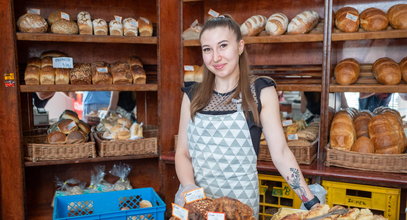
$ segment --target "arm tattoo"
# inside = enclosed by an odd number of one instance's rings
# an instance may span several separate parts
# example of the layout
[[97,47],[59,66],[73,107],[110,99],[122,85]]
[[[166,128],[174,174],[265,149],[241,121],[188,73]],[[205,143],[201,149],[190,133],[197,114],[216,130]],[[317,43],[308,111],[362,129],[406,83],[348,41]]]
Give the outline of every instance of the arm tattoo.
[[303,202],[307,202],[308,200],[306,196],[307,195],[305,190],[303,186],[300,185],[300,173],[298,169],[294,168],[290,168],[291,173],[292,174],[286,177],[288,183],[292,188],[298,194],[300,198]]

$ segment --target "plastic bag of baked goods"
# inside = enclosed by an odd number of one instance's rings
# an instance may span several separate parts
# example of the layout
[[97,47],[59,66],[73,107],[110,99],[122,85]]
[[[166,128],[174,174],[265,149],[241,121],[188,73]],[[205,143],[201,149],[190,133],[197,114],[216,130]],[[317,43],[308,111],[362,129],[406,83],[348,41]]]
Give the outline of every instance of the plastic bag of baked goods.
[[87,184],[79,181],[80,180],[74,179],[69,179],[65,181],[60,180],[57,176],[55,181],[57,188],[54,195],[51,205],[52,208],[54,204],[55,197],[59,196],[76,195],[82,194],[86,191],[84,191],[86,185]]
[[183,40],[192,40],[199,39],[199,36],[202,29],[202,25],[199,24],[198,20],[195,20],[190,26],[190,27],[183,32],[182,35]]
[[113,191],[126,190],[132,189],[132,187],[128,178],[129,173],[130,175],[131,168],[128,164],[120,163],[118,164],[114,164],[112,170],[110,170],[110,174],[111,174],[120,178],[113,184]]
[[[312,193],[319,199],[321,204],[325,204],[326,202],[326,197],[327,191],[319,184],[310,184],[309,187]],[[300,209],[307,210],[302,202]]]
[[104,180],[105,174],[106,176],[105,170],[105,166],[103,165],[98,165],[100,166],[95,166],[93,171],[91,173],[91,179],[90,184],[86,191],[89,193],[93,193],[104,192],[112,191],[112,184],[109,183]]

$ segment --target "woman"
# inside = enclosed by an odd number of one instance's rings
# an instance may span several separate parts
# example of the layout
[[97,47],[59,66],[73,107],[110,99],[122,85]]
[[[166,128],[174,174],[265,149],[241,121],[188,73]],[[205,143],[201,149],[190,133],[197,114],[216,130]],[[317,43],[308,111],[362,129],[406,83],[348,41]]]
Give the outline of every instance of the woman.
[[285,138],[280,119],[278,98],[274,82],[268,78],[256,78],[250,75],[247,56],[239,25],[227,15],[208,20],[205,24],[200,35],[200,40],[205,68],[203,82],[184,89],[184,94],[182,103],[177,148],[175,159],[176,171],[181,185],[174,202],[184,205],[184,193],[198,187],[203,187],[208,197],[215,197],[228,196],[239,200],[251,206],[257,216],[259,211],[259,195],[257,171],[256,164],[261,132],[265,135],[274,164],[281,174],[309,208],[320,202],[310,191],[300,171],[294,156],[288,147]]

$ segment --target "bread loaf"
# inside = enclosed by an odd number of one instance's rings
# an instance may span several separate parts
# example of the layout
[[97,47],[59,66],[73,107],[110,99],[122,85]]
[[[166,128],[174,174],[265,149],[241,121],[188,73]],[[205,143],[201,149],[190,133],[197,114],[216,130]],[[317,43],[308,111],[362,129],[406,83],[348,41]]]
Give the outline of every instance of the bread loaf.
[[335,26],[340,30],[344,32],[354,32],[358,31],[359,27],[360,20],[359,19],[359,12],[355,8],[349,7],[344,7],[340,9],[335,13]]
[[379,31],[387,29],[388,25],[388,19],[386,15],[382,10],[375,8],[369,8],[365,10],[360,14],[360,24],[362,28],[366,31]]
[[372,117],[371,113],[367,111],[362,111],[355,117],[354,122],[356,133],[357,138],[364,136],[369,137],[368,126],[369,123]]
[[281,13],[276,13],[272,15],[267,19],[267,20],[265,28],[266,32],[270,35],[281,35],[285,33],[287,29],[288,25],[288,19],[285,14]]
[[384,57],[375,61],[372,68],[373,74],[377,81],[382,84],[387,85],[395,85],[400,83],[401,79],[401,73],[400,66],[393,60],[389,58],[385,57]]
[[141,62],[140,58],[136,57],[137,56],[134,56],[130,57],[127,61],[130,66],[130,67],[137,66],[143,67],[143,63]]
[[197,73],[200,67],[201,66],[195,65],[188,65],[184,66],[184,82],[194,82],[195,80],[195,76]]
[[96,19],[91,23],[93,23],[94,35],[108,35],[108,29],[107,24],[105,20],[98,18],[100,19]]
[[48,67],[52,67],[53,65],[52,57],[45,57],[41,59],[41,68]]
[[149,37],[153,35],[153,26],[151,22],[146,18],[142,17],[141,16],[138,20],[138,27],[140,35],[141,36],[147,36]]
[[109,31],[110,35],[121,36],[123,36],[123,27],[122,23],[116,20],[111,20],[109,23]]
[[89,64],[74,64],[74,68],[70,70],[70,78],[71,84],[77,85],[82,84],[90,84],[92,83],[92,79],[91,74],[92,76],[91,69],[91,65]]
[[259,34],[260,32],[264,30],[267,20],[268,19],[264,16],[260,15],[254,15],[246,20],[240,27],[241,32],[243,36],[255,36]]
[[24,76],[25,84],[28,85],[36,85],[40,84],[40,68],[35,66],[27,66],[25,70]]
[[79,34],[84,35],[92,35],[93,33],[93,27],[90,13],[85,11],[81,11],[83,12],[79,12],[77,16],[77,22],[79,29]]
[[199,36],[202,29],[202,26],[201,26],[197,24],[196,26],[190,27],[183,32],[182,35],[183,40],[195,40],[199,39]]
[[51,31],[52,33],[63,34],[78,34],[79,29],[77,23],[72,21],[68,21],[64,19],[63,19],[56,21],[51,27]]
[[395,154],[399,153],[399,148],[398,144],[399,140],[399,135],[397,131],[393,127],[390,120],[388,120],[387,116],[381,114],[373,117],[369,123],[369,135],[374,145],[375,149],[375,153],[386,154]]
[[[62,52],[53,50],[49,50],[51,51],[45,51],[41,54],[40,58],[43,59],[47,57],[67,57],[68,55]],[[51,60],[52,62],[52,59]]]
[[66,110],[60,115],[59,120],[68,119],[72,120],[76,123],[79,123],[79,118],[78,114],[75,111],[69,110],[68,109]]
[[133,76],[130,70],[130,65],[126,62],[117,62],[111,65],[111,69],[113,80],[113,84],[132,84],[133,80]]
[[356,141],[352,147],[351,150],[352,151],[363,153],[374,153],[374,146],[372,142],[369,137],[364,136],[360,136]]
[[59,121],[57,125],[59,131],[65,134],[68,134],[74,131],[78,130],[78,127],[74,121],[70,119],[63,119]]
[[92,83],[96,85],[105,85],[112,84],[112,77],[109,65],[107,63],[103,62],[94,62],[96,63],[92,63]]
[[47,139],[48,143],[53,144],[62,144],[66,143],[66,135],[64,133],[57,131],[53,131],[55,132],[52,132],[47,135]]
[[330,143],[332,148],[340,149],[345,150],[350,150],[356,139],[356,133],[352,117],[346,112],[342,111],[335,114],[335,115],[331,125],[330,134]]
[[81,131],[86,135],[88,135],[91,131],[91,127],[85,122],[81,120],[79,120],[77,124],[80,130]]
[[358,62],[354,59],[353,58],[349,58],[341,61],[336,65],[334,72],[336,82],[341,85],[349,85],[354,83],[358,80],[360,72],[360,66]]
[[[63,19],[66,20],[71,20],[69,15],[69,14],[66,13],[61,11],[54,11],[50,13],[50,16],[49,14],[47,21],[48,19],[48,24],[52,26],[54,23],[58,21]],[[69,16],[69,19],[66,18],[68,18]]]
[[56,68],[55,71],[55,84],[69,84],[70,80],[70,69],[64,68]]
[[399,112],[396,111],[392,109],[388,110],[386,110],[380,115],[383,115],[387,117],[387,118],[393,126],[393,129],[397,132],[398,136],[398,153],[403,153],[405,150],[406,137],[404,132],[403,123],[402,119],[399,113]]
[[133,78],[133,83],[136,84],[146,84],[146,74],[143,68],[143,67],[136,65],[131,67],[131,71]]
[[55,69],[51,66],[48,66],[41,68],[40,73],[40,84],[43,85],[55,84]]
[[30,58],[27,62],[27,68],[28,66],[32,66],[36,67],[41,68],[41,66],[42,62],[40,58],[36,57],[32,57],[34,58]]
[[398,4],[393,6],[388,10],[387,14],[389,21],[390,25],[395,29],[407,29],[407,4]]
[[86,142],[86,137],[81,131],[77,130],[75,131],[73,131],[68,134],[66,138],[66,143],[69,144],[73,144],[82,143]]
[[17,21],[17,25],[19,29],[21,32],[38,33],[47,32],[48,26],[48,25],[44,18],[37,14],[25,14],[21,16],[20,16],[18,20]]
[[302,34],[307,33],[310,31],[318,24],[319,20],[319,16],[317,12],[309,10],[307,10],[297,15],[292,19],[288,25],[287,32],[289,34]]
[[406,57],[402,59],[399,64],[401,73],[402,74],[402,78],[406,83],[407,81],[407,57]]
[[123,22],[124,36],[138,36],[138,22],[133,18],[127,18],[123,20]]

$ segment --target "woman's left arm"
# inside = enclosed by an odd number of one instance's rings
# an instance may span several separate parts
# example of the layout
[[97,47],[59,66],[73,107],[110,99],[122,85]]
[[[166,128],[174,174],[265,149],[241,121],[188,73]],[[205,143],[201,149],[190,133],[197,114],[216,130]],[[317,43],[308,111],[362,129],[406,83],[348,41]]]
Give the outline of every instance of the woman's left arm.
[[263,132],[266,139],[271,156],[274,164],[282,176],[297,194],[304,203],[311,200],[315,197],[311,192],[301,172],[295,157],[289,148],[287,144],[281,122],[278,98],[277,92],[274,87],[267,87],[262,89],[260,97],[262,104],[262,109],[260,114],[260,118],[263,128]]

